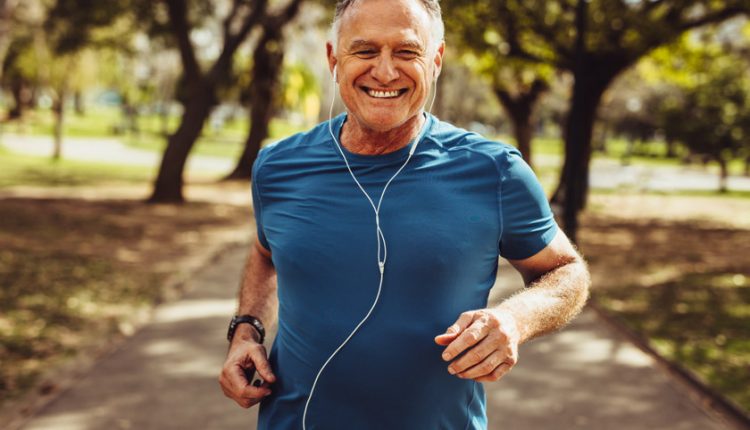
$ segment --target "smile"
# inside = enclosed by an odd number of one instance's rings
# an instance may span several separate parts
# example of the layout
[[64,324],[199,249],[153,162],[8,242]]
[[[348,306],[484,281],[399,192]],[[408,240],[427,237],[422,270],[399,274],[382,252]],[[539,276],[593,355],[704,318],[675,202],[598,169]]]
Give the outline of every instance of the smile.
[[376,90],[365,87],[362,89],[370,96],[374,98],[395,98],[408,91],[407,89],[393,90],[386,91]]

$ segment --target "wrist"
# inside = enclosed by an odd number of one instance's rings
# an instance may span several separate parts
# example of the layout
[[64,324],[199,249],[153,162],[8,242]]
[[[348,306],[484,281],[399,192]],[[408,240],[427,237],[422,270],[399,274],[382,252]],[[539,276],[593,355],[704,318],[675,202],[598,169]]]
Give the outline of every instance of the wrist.
[[255,327],[250,324],[244,323],[246,324],[239,324],[235,331],[233,340],[248,341],[252,341],[260,344],[261,337],[259,333]]
[[491,309],[491,312],[499,322],[499,326],[506,336],[514,343],[520,344],[522,336],[520,323],[514,314],[511,310],[505,309],[502,306],[497,308]]
[[258,318],[251,315],[235,315],[230,322],[227,334],[227,339],[231,344],[238,334],[237,332],[241,329],[244,334],[246,340],[250,340],[250,336],[254,334],[252,338],[257,343],[262,344],[265,337],[265,328]]

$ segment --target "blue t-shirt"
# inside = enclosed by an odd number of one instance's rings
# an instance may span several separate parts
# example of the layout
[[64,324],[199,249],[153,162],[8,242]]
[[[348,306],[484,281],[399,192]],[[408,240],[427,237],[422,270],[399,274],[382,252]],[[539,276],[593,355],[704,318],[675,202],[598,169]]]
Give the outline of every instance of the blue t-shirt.
[[[484,308],[496,275],[498,254],[513,260],[531,257],[549,244],[558,230],[541,186],[516,149],[447,124],[428,114],[425,133],[408,165],[388,187],[380,212],[381,227],[387,242],[388,256],[382,293],[373,314],[323,371],[308,409],[307,428],[331,430],[464,429],[486,429],[485,397],[482,384],[450,375],[434,337],[444,332],[464,311]],[[270,353],[270,361],[278,380],[260,406],[258,429],[300,430],[305,403],[319,368],[362,319],[372,304],[378,289],[377,241],[373,209],[352,179],[325,123],[262,149],[253,170],[253,194],[259,241],[270,251],[278,275],[279,321],[278,333]],[[376,203],[383,186],[405,161],[410,147],[374,157],[344,151],[356,176]],[[343,114],[331,120],[337,137],[347,115]]]

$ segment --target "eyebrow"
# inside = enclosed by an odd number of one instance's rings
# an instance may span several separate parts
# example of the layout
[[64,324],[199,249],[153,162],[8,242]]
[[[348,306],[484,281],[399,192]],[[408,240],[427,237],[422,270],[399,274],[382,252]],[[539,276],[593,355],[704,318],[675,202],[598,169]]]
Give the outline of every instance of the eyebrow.
[[376,45],[372,42],[367,40],[361,39],[356,39],[349,44],[348,49],[351,51],[363,48],[373,47]]
[[[371,41],[363,39],[355,39],[348,45],[348,50],[352,51],[363,48],[370,48],[377,47],[375,43]],[[421,51],[424,49],[421,43],[417,41],[412,41],[408,40],[398,44],[396,48],[401,49],[406,48]]]
[[420,51],[424,50],[422,44],[416,41],[405,41],[403,42],[398,44],[398,48],[404,48],[416,50]]

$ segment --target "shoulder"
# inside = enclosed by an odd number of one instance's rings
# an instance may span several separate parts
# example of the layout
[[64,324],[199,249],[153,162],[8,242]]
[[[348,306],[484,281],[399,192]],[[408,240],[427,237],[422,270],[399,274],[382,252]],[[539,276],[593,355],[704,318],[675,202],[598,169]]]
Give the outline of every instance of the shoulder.
[[512,164],[522,159],[521,155],[517,148],[499,140],[490,139],[478,133],[469,131],[433,117],[434,123],[429,132],[427,138],[432,144],[448,152],[473,154],[478,155],[492,162],[501,173],[508,170]]
[[291,158],[301,158],[308,155],[308,150],[317,148],[321,145],[326,144],[330,140],[329,127],[329,120],[318,124],[309,130],[295,134],[271,143],[265,146],[260,150],[253,169],[254,173],[260,170],[267,165],[278,161],[280,162],[287,161]]

